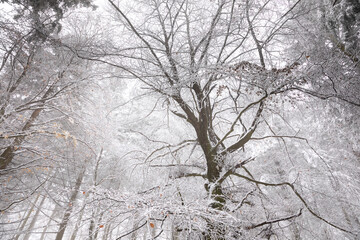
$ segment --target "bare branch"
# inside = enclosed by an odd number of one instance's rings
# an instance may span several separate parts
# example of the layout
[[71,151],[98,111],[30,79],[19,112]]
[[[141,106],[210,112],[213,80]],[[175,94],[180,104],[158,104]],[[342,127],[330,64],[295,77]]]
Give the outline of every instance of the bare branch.
[[257,224],[253,225],[247,227],[247,229],[252,229],[266,225],[276,223],[278,222],[290,220],[294,218],[299,217],[302,213],[302,208],[301,210],[300,208],[299,213],[289,216],[278,219],[271,220],[262,222],[262,223]]
[[346,232],[350,234],[355,235],[355,234],[348,230],[330,222],[324,218],[322,217],[314,211],[300,194],[295,188],[293,184],[287,182],[279,183],[269,183],[252,179],[248,177],[237,173],[233,173],[232,175],[242,178],[249,181],[260,185],[276,187],[283,186],[287,186],[291,189],[304,205],[308,210],[311,214],[320,220],[331,226],[344,232]]

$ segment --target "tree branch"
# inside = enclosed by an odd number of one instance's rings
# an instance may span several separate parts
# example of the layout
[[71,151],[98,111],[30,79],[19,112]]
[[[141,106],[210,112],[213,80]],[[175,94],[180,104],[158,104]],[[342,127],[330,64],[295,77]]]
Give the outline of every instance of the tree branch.
[[263,226],[264,225],[266,225],[275,223],[288,220],[298,217],[302,214],[302,210],[301,208],[298,214],[297,212],[297,214],[282,218],[268,221],[265,221],[259,224],[254,225],[246,227],[248,228],[246,229],[252,229]]
[[346,232],[350,234],[355,235],[355,234],[350,231],[346,229],[336,225],[330,222],[316,213],[312,209],[305,200],[295,188],[293,184],[287,182],[279,183],[269,183],[256,180],[252,179],[248,177],[237,173],[233,173],[232,175],[245,179],[249,181],[260,185],[276,187],[282,186],[286,186],[290,187],[290,188],[300,200],[312,215],[320,220],[333,227],[344,232]]

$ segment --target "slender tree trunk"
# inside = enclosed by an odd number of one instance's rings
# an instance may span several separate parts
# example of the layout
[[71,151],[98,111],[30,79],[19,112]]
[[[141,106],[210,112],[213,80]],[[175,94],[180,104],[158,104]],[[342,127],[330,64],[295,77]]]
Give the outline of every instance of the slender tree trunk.
[[85,172],[85,170],[83,170],[79,175],[76,181],[74,190],[73,191],[68,205],[62,220],[60,224],[58,232],[55,239],[58,240],[62,240],[63,237],[69,220],[72,212],[73,206],[77,197],[80,187],[82,183]]
[[80,211],[80,215],[79,216],[73,232],[71,237],[70,240],[75,240],[81,223],[82,217],[84,213],[84,210],[86,206],[86,202],[85,201]]
[[[98,226],[95,231],[94,238],[94,240],[96,240],[97,239],[100,228]],[[99,217],[99,219],[97,223],[99,223],[96,225],[100,225],[101,223],[104,212],[102,212]]]
[[89,231],[89,240],[93,240],[94,230],[95,224],[94,217],[95,219],[94,212],[93,210],[92,212],[92,217],[90,222]]
[[37,208],[37,210],[34,216],[33,217],[31,222],[28,228],[28,230],[23,240],[29,240],[31,234],[31,230],[33,229],[35,225],[40,212],[43,204],[45,202],[46,196],[44,196],[39,205]]
[[[17,233],[18,235],[20,232],[21,227],[23,223],[22,221],[18,224]],[[21,218],[21,219],[25,219],[27,217],[24,217],[28,214],[27,209],[26,209],[23,214]],[[13,239],[15,239],[16,235],[14,233]]]
[[173,223],[172,222],[171,231],[171,239],[174,240],[180,240],[180,234],[177,230],[177,228],[175,224]]
[[18,230],[19,233],[18,233],[14,239],[14,240],[18,240],[24,229],[28,220],[29,220],[30,216],[34,209],[35,205],[38,200],[40,196],[41,195],[38,195],[35,200],[31,207],[26,215],[26,216],[23,220],[22,224]]
[[[133,229],[137,229],[137,228],[139,224],[139,221],[138,223],[137,219],[139,215],[140,214],[136,213],[133,215]],[[137,238],[137,231],[134,231],[131,235],[130,239],[132,240],[136,240]]]
[[[111,227],[111,225],[112,224],[108,223],[105,228],[103,238],[102,236],[102,240],[112,239],[110,234],[110,237],[109,235],[110,231]],[[109,239],[108,237],[109,236]]]
[[144,230],[143,235],[143,240],[147,240],[148,227],[147,229],[147,226]]
[[[96,229],[95,231],[96,217],[99,210],[99,207],[98,207],[95,212],[92,208],[92,215],[89,228],[89,240],[97,239],[95,238],[97,231]],[[96,165],[95,163],[94,176],[94,180],[93,178],[94,184],[94,188],[95,190],[97,186],[97,182],[98,170],[102,155],[103,151],[103,148],[101,148],[100,152],[97,158]]]
[[113,231],[114,229],[111,230],[110,226],[109,225],[108,236],[109,234],[109,239],[112,239]]
[[49,227],[57,212],[59,208],[58,205],[55,205],[55,207],[49,219],[49,220],[44,228],[43,232],[42,232],[40,240],[44,240],[46,235],[47,230]]

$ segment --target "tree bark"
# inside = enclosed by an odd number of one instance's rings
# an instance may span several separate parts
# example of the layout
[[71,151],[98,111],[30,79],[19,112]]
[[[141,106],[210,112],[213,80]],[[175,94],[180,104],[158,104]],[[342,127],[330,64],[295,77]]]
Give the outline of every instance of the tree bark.
[[86,205],[85,201],[80,211],[80,215],[79,216],[73,232],[71,237],[70,240],[75,240],[76,238],[76,236],[80,226],[82,217],[84,213],[84,210],[86,206]]
[[[97,227],[99,228],[96,228],[94,236],[94,240],[96,240],[97,239],[100,228],[99,226]],[[104,212],[102,212],[99,217],[99,219],[97,223],[98,223],[98,225],[100,225],[103,217]]]
[[94,232],[95,222],[94,217],[95,219],[94,213],[92,210],[92,216],[89,227],[89,236],[88,234],[89,238],[87,239],[92,240],[93,240]]
[[[105,228],[104,233],[102,239],[103,240],[112,239],[112,238],[111,234],[110,237],[109,235],[110,231],[111,227],[111,223],[108,223]],[[108,235],[109,237],[108,239]]]
[[38,200],[40,196],[41,195],[38,195],[35,200],[31,207],[26,215],[26,216],[23,220],[23,222],[19,229],[18,230],[19,233],[15,236],[14,240],[18,240],[21,235],[21,234],[24,229],[26,224],[30,217],[31,213],[32,213],[36,203]]
[[44,228],[43,232],[42,232],[40,240],[44,240],[46,235],[47,230],[55,216],[57,212],[59,207],[57,206],[59,205],[55,205],[55,206],[54,210],[53,210],[48,222],[47,223]]
[[[22,135],[23,136],[16,137],[12,144],[8,147],[6,149],[0,156],[0,169],[6,169],[7,167],[12,161],[15,155],[16,147],[20,146],[24,140],[26,136]],[[38,117],[40,114],[43,108],[42,108],[45,101],[54,89],[51,86],[42,97],[42,101],[44,101],[40,107],[32,112],[31,116],[22,129],[23,132],[29,130],[32,125]]]
[[62,240],[63,237],[69,220],[72,212],[73,206],[76,200],[80,187],[82,183],[85,172],[85,170],[83,170],[79,175],[76,181],[74,190],[73,191],[68,205],[62,220],[59,226],[59,229],[55,239],[58,240]]
[[46,196],[43,196],[43,198],[40,203],[34,216],[33,217],[31,222],[28,228],[28,230],[23,240],[29,240],[29,239],[31,235],[31,231],[34,227],[36,223],[38,217],[41,210],[42,206],[46,199]]

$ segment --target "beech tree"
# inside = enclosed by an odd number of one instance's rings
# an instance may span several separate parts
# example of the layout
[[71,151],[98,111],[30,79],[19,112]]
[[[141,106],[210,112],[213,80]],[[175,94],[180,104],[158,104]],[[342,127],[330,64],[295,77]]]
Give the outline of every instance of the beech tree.
[[[89,6],[90,1],[3,1],[16,7],[14,13],[0,15],[2,64],[0,70],[1,83],[0,124],[1,237],[19,239],[209,239],[352,239],[359,237],[360,222],[359,195],[359,107],[360,103],[359,66],[359,4],[352,0],[216,0],[165,0],[107,1],[107,8],[90,14],[86,11],[73,12],[68,18],[66,13],[78,4]],[[13,15],[23,24],[16,24]]]
[[[201,1],[196,3],[187,1],[155,1],[147,2],[137,1],[128,5],[108,0],[119,23],[116,31],[123,39],[102,54],[90,53],[92,59],[118,68],[127,78],[140,80],[148,89],[158,94],[166,106],[168,112],[183,120],[192,131],[193,139],[185,139],[176,147],[183,148],[183,144],[195,140],[202,155],[201,160],[187,159],[195,166],[199,166],[206,172],[183,170],[170,177],[175,178],[195,177],[204,179],[203,184],[209,200],[206,204],[206,211],[212,211],[210,215],[198,209],[201,220],[206,226],[191,221],[190,226],[184,228],[177,226],[177,231],[204,237],[208,239],[227,239],[260,235],[268,238],[279,233],[271,229],[274,224],[299,218],[305,210],[315,219],[350,236],[356,233],[350,227],[323,217],[310,203],[303,193],[301,182],[293,179],[294,183],[283,179],[291,173],[286,171],[289,165],[298,166],[302,159],[292,160],[300,155],[287,152],[289,141],[301,142],[311,150],[313,155],[318,156],[317,161],[323,161],[326,176],[330,175],[331,181],[335,181],[336,178],[326,162],[311,145],[306,137],[293,131],[287,132],[276,131],[276,124],[272,119],[278,115],[285,126],[290,119],[284,119],[278,109],[280,102],[286,101],[290,105],[282,105],[288,109],[307,99],[309,95],[322,99],[336,98],[353,105],[358,106],[355,93],[338,92],[334,94],[326,91],[327,86],[313,72],[312,55],[288,51],[295,48],[297,32],[294,27],[311,9],[312,2],[290,1],[285,2],[265,1]],[[278,172],[278,177],[261,180],[266,174],[258,169],[267,165],[259,163],[263,149],[256,147],[255,142],[271,138],[278,139],[284,143],[279,150],[285,149],[288,156],[288,163],[280,163],[277,159],[273,164],[285,168]],[[268,200],[263,191],[263,186],[283,189],[292,196],[287,200],[296,201],[301,205],[290,207],[291,215],[280,214],[279,207],[273,203],[269,205],[263,202]],[[238,213],[253,192],[247,187],[250,182],[257,187],[256,199],[249,205],[264,206],[264,219],[253,216],[255,222],[244,224],[245,217]],[[242,184],[247,191],[239,187],[240,180],[245,180]],[[167,160],[168,168],[173,165],[172,160]],[[149,155],[162,151],[165,145]],[[174,207],[168,210],[169,214],[175,213]],[[347,67],[341,66],[341,72],[345,73]],[[176,150],[170,148],[168,154],[174,153]],[[270,209],[277,209],[272,214],[268,213]],[[274,158],[272,151],[267,157]],[[340,46],[340,51],[349,57]],[[234,217],[239,220],[223,219]],[[180,158],[180,165],[186,162]],[[164,158],[159,157],[158,161],[162,162]],[[189,233],[192,228],[196,233]],[[182,200],[180,204],[187,206]],[[259,209],[253,211],[259,213]]]

